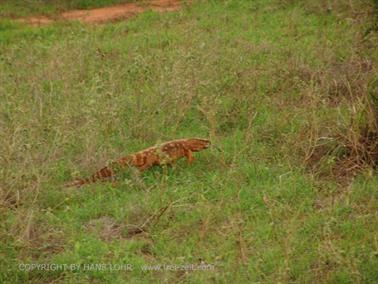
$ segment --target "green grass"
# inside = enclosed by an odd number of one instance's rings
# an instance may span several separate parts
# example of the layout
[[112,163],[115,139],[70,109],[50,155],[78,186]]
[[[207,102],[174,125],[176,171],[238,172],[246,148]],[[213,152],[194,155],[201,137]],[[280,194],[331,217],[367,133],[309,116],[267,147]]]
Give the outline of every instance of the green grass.
[[[329,7],[317,0],[305,5],[299,1],[200,1],[175,13],[162,14],[146,12],[129,21],[96,26],[83,25],[79,23],[61,23],[39,28],[28,27],[2,20],[0,26],[0,212],[0,283],[151,283],[338,283],[374,283],[378,277],[377,239],[378,175],[373,166],[365,165],[355,178],[351,178],[352,171],[337,175],[343,157],[339,152],[348,151],[347,137],[374,120],[366,109],[368,98],[377,95],[377,36],[372,28],[371,3],[362,1],[335,2]],[[115,185],[101,183],[78,189],[63,189],[62,184],[76,177],[89,175],[112,159],[153,145],[159,141],[191,136],[210,137],[220,151],[213,148],[196,154],[194,164],[190,166],[183,160],[167,170],[156,168],[139,177],[126,172]],[[18,265],[33,263],[66,264],[132,264],[133,271],[40,270],[24,271]],[[145,265],[174,264],[198,264],[202,262],[216,266],[212,271],[143,271]],[[315,159],[313,155],[328,141],[341,145]],[[132,227],[144,225],[146,232],[135,235],[130,233]],[[346,140],[336,140],[337,134],[344,135]]]

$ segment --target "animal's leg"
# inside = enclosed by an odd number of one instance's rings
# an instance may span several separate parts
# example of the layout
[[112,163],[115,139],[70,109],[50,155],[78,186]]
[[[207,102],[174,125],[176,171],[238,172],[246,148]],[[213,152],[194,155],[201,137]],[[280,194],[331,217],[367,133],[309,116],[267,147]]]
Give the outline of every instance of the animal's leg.
[[151,167],[151,164],[147,163],[146,163],[142,165],[137,167],[142,173],[144,171]]
[[193,162],[194,158],[192,154],[192,151],[188,150],[185,152],[185,155],[189,164],[191,164]]

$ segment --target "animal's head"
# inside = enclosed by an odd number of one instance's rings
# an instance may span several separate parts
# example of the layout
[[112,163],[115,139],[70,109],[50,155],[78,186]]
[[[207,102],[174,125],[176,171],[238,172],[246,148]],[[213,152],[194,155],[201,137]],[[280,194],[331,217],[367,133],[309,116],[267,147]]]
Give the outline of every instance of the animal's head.
[[187,144],[188,145],[190,150],[195,152],[198,151],[208,148],[211,144],[210,140],[206,139],[198,138],[191,138],[186,140]]

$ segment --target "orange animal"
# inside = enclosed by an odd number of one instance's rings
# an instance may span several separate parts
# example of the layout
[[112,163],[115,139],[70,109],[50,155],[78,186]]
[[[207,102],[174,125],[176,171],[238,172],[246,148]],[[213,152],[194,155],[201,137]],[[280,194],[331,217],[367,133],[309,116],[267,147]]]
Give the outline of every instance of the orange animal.
[[182,157],[186,157],[190,165],[194,159],[192,153],[208,148],[211,143],[210,140],[198,138],[190,138],[188,139],[182,139],[169,141],[159,145],[151,147],[133,154],[125,156],[111,163],[111,165],[104,167],[88,178],[78,179],[66,185],[66,187],[74,186],[79,187],[86,184],[94,183],[98,181],[103,181],[115,176],[117,170],[127,167],[135,167],[142,172],[156,165],[162,165],[171,164]]

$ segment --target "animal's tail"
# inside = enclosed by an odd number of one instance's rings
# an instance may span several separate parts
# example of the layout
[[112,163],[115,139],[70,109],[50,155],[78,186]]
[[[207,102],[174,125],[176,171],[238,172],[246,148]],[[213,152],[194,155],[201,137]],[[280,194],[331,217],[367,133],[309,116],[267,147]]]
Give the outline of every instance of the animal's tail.
[[80,187],[84,185],[94,183],[98,181],[102,181],[106,180],[115,175],[115,169],[118,167],[122,167],[126,165],[130,159],[129,157],[124,157],[112,163],[111,166],[107,166],[101,169],[88,178],[85,178],[77,179],[73,181],[66,184],[65,187]]
[[89,178],[85,178],[77,179],[65,185],[65,187],[80,187],[87,184],[94,183],[98,181],[101,181],[113,176],[115,174],[114,173],[113,169],[107,166],[98,171],[90,177]]
[[85,178],[81,179],[77,179],[68,183],[67,183],[63,186],[67,188],[72,187],[76,187],[78,188],[86,184],[92,183],[90,182],[92,181],[88,178]]

